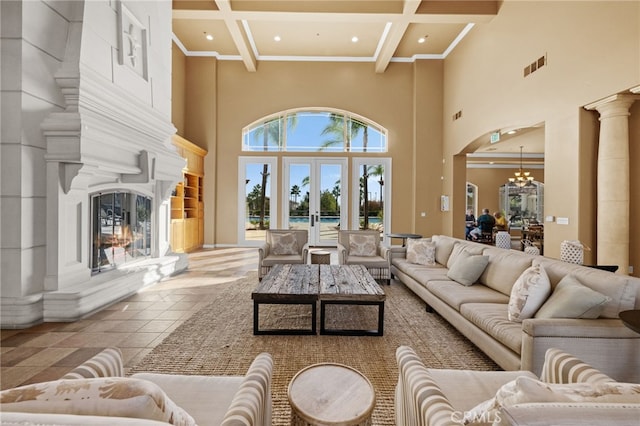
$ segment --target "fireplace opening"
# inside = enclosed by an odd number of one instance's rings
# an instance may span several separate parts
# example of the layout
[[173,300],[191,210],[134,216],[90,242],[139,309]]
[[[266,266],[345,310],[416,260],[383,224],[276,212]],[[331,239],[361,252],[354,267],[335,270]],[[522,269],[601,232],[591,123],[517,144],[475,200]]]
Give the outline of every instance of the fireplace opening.
[[132,192],[115,192],[105,192],[92,195],[91,210],[92,232],[92,273],[96,273],[113,268],[120,265],[151,256],[151,198]]

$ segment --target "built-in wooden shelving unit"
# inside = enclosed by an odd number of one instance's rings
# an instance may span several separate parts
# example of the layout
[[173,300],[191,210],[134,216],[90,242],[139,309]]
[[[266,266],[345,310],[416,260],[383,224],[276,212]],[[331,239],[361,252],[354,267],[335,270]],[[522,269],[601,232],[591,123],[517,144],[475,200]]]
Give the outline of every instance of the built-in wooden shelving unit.
[[180,155],[188,161],[183,172],[183,181],[178,183],[171,198],[171,245],[174,252],[188,252],[201,248],[204,243],[204,201],[203,197],[204,175],[204,161],[207,151],[179,136],[174,135],[172,141]]

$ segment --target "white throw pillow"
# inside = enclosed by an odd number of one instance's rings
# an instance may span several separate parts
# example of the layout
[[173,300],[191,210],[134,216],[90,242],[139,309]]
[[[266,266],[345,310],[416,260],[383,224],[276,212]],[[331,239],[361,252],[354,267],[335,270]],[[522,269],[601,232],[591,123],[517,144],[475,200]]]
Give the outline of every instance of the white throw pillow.
[[272,233],[271,236],[272,243],[272,247],[271,251],[276,255],[295,255],[299,253],[299,249],[296,238],[294,233]]
[[436,247],[435,243],[431,241],[431,239],[424,238],[420,239],[409,239],[407,242],[407,253],[406,257],[408,262],[416,264],[431,266],[435,265],[435,255]]
[[551,291],[550,281],[546,272],[541,265],[534,265],[525,270],[516,281],[512,288],[508,308],[508,317],[510,321],[521,322],[525,319],[532,318],[548,297]]
[[447,273],[447,277],[465,286],[470,286],[477,282],[477,281],[484,271],[489,261],[489,257],[481,255],[472,255],[462,250],[458,255],[455,261]]
[[598,318],[604,309],[604,305],[612,299],[583,285],[577,278],[572,275],[565,275],[558,284],[551,295],[535,314],[535,318],[577,318],[594,319]]
[[463,423],[468,424],[481,419],[497,418],[497,411],[502,408],[528,403],[566,403],[570,402],[577,403],[637,403],[640,399],[640,384],[611,382],[599,383],[550,384],[527,376],[522,376],[502,386],[493,398],[483,402],[465,413]]
[[349,256],[362,256],[369,257],[377,255],[376,239],[374,235],[349,234]]
[[177,425],[195,425],[194,419],[185,411],[174,403],[157,384],[146,380],[120,377],[110,377],[108,378],[73,379],[32,384],[0,392],[0,411],[38,413],[89,415],[146,419],[167,422]]

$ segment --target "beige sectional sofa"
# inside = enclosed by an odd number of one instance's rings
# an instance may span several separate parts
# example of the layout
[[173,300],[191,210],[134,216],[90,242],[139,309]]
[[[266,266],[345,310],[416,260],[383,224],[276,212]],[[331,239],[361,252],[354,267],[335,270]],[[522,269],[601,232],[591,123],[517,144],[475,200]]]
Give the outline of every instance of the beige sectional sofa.
[[0,392],[0,424],[5,425],[161,425],[270,426],[272,410],[271,385],[273,362],[271,355],[267,353],[258,354],[248,369],[245,376],[214,376],[137,373],[125,378],[121,351],[117,348],[107,348],[56,381],[32,384]]
[[[546,350],[550,348],[559,348],[579,357],[618,381],[640,383],[640,335],[625,327],[618,317],[619,312],[630,309],[640,309],[640,279],[564,262],[546,257],[529,255],[519,251],[503,249],[437,234],[430,239],[435,247],[435,265],[414,264],[407,259],[407,248],[393,247],[391,273],[428,304],[426,310],[434,310],[450,323],[505,370],[527,370],[540,375]],[[587,287],[609,298],[596,319],[570,318],[531,318],[518,322],[509,319],[508,308],[512,288],[521,275],[532,266],[542,267],[549,279],[552,293],[564,276],[570,275]],[[466,287],[450,278],[450,269],[461,254],[488,256],[488,263],[475,284]]]

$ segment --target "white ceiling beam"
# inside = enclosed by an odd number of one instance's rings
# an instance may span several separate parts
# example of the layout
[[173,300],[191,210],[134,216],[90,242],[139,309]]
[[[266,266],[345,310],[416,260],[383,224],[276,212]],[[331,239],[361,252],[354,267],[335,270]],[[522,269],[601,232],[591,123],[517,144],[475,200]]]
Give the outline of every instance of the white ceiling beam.
[[375,70],[376,73],[383,73],[386,69],[405,33],[410,23],[410,18],[413,17],[421,2],[417,0],[407,0],[404,2],[402,18],[393,23],[379,55],[376,59]]
[[254,72],[257,70],[256,59],[250,48],[239,23],[236,19],[231,9],[230,0],[215,0],[227,28],[246,67],[249,72]]
[[[405,16],[401,14],[357,13],[339,13],[274,12],[241,11],[230,11],[233,20],[240,21],[297,22],[362,23],[380,23],[393,22],[404,19],[412,23],[422,23],[465,24],[469,22],[481,23],[490,21],[496,15],[464,14],[416,14]],[[210,19],[219,20],[225,19],[226,14],[219,10],[173,10],[172,17],[178,19],[206,20]]]

